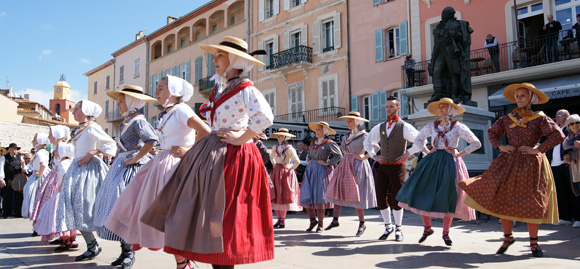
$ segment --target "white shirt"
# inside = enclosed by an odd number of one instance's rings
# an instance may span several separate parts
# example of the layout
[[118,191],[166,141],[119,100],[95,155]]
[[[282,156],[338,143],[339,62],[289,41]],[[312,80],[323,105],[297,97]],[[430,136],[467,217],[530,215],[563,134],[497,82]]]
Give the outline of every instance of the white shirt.
[[39,171],[40,169],[41,163],[43,163],[46,167],[45,172],[44,170],[45,174],[48,169],[49,152],[45,149],[39,149],[35,154],[31,162],[32,170],[33,171]]
[[[432,137],[431,141],[433,146],[437,149],[445,149],[448,147],[457,148],[459,143],[459,139],[462,138],[470,144],[463,149],[467,154],[472,152],[481,147],[481,143],[479,140],[467,126],[459,122],[456,123],[452,129],[448,131],[445,135],[445,139],[439,138],[437,131],[433,122],[431,122],[422,129],[417,136],[413,145],[417,145],[421,150],[425,147],[428,137]],[[438,126],[438,131],[444,131],[443,127]],[[445,141],[447,141],[447,146],[445,145]]]
[[183,103],[181,103],[174,106],[160,121],[157,128],[157,133],[159,137],[161,148],[164,150],[170,150],[172,146],[190,146],[194,144],[195,140],[195,130],[191,128],[186,124],[191,117],[197,117],[191,107]]
[[[380,148],[379,144],[380,138],[380,128],[381,124],[374,126],[363,143],[365,149],[369,154],[372,157],[376,156],[375,147]],[[403,128],[403,135],[405,139],[410,142],[414,142],[415,139],[419,132],[411,125],[405,122]],[[411,155],[419,151],[418,145],[414,144],[411,148],[406,151]],[[396,124],[392,124],[390,129],[387,124],[385,124],[385,126],[387,137],[389,136],[395,125]]]
[[[258,89],[253,86],[245,88],[217,107],[212,126],[211,127],[212,131],[216,131],[222,128],[233,130],[239,130],[247,127],[256,133],[260,133],[265,129],[273,124],[273,119],[274,117],[270,106]],[[211,125],[211,112],[207,112],[207,117],[208,121]]]
[[72,142],[75,147],[75,158],[82,158],[90,151],[97,149],[107,155],[113,156],[116,154],[117,148],[115,141],[108,135],[103,130],[98,124],[94,123],[88,126],[83,130],[79,133],[76,136]]
[[[552,155],[551,167],[556,167],[561,165],[564,163],[562,159],[561,158],[561,152],[562,148],[560,143],[553,148]],[[562,130],[563,132],[563,128],[559,128]]]

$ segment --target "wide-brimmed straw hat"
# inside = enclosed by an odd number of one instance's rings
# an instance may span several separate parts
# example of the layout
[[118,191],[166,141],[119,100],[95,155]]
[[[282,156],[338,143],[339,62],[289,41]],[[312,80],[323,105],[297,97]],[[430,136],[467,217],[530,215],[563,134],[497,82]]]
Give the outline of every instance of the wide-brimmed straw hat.
[[459,104],[455,104],[452,99],[448,98],[444,97],[446,98],[442,98],[438,101],[435,101],[430,103],[427,108],[428,112],[429,112],[434,115],[439,116],[438,111],[438,105],[441,104],[447,104],[454,107],[457,112],[456,116],[465,112],[465,108],[461,107]]
[[323,121],[319,121],[321,122],[315,122],[309,123],[309,127],[312,131],[316,131],[316,127],[320,125],[326,128],[330,131],[330,135],[334,135],[336,134],[336,130],[335,132],[332,128],[331,129],[328,123]]
[[217,54],[217,51],[220,50],[230,53],[251,61],[259,65],[266,65],[254,57],[248,52],[248,47],[247,42],[239,38],[231,36],[225,36],[221,42],[217,45],[210,45],[204,44],[198,45],[201,49],[213,55]]
[[122,94],[128,95],[135,98],[146,101],[147,102],[154,102],[158,100],[144,93],[143,88],[139,86],[133,85],[125,85],[122,90],[118,91],[116,90],[106,91],[106,94],[110,97],[115,100],[118,100],[119,96]]
[[505,98],[509,101],[515,103],[517,103],[515,98],[515,94],[518,89],[522,88],[527,89],[531,91],[538,96],[538,100],[536,104],[543,104],[548,102],[549,100],[548,96],[544,93],[535,87],[533,84],[529,83],[522,83],[520,84],[512,84],[508,86],[505,88],[503,93]]
[[296,137],[296,136],[290,133],[289,134],[289,130],[285,128],[281,128],[277,130],[279,131],[271,134],[272,137],[276,137],[276,138],[280,136],[293,137],[291,138]]
[[349,115],[342,116],[337,119],[341,120],[345,120],[350,119],[361,120],[365,122],[369,122],[370,121],[366,119],[361,117],[359,112],[353,111],[352,111],[347,114]]

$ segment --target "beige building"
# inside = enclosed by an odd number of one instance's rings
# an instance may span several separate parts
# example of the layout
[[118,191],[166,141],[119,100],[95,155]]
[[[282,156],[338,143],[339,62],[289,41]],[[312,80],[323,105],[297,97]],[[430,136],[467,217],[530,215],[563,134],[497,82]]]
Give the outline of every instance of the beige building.
[[22,121],[22,116],[17,113],[18,103],[14,101],[10,98],[4,94],[0,94],[0,115],[2,115],[1,119],[0,121],[4,122],[8,122],[19,123]]
[[306,0],[258,0],[252,5],[251,38],[252,49],[264,49],[268,55],[258,57],[267,65],[253,70],[251,78],[264,95],[272,107],[276,120],[297,122],[328,121],[335,121],[339,115],[343,115],[348,112],[350,100],[349,93],[350,83],[348,70],[347,7],[345,0],[324,1]]
[[123,119],[113,101],[107,96],[105,92],[113,89],[114,69],[114,60],[110,60],[83,74],[88,77],[88,100],[92,101],[98,104],[102,107],[103,111],[100,116],[96,120],[97,124],[99,124],[107,134],[113,137],[117,135],[119,122]]

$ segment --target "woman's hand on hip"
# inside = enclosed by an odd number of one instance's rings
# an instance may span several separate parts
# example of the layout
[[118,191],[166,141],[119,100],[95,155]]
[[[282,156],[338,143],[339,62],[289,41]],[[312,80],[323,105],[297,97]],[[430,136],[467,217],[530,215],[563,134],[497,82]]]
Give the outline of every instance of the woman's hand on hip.
[[510,145],[501,145],[498,147],[501,152],[510,153],[512,153],[515,149],[515,147]]

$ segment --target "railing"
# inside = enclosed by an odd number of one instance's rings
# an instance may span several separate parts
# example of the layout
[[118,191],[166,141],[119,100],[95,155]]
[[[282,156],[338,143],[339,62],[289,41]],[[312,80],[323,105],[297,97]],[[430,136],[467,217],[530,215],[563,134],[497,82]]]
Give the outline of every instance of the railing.
[[213,89],[215,82],[209,79],[212,77],[207,77],[199,80],[199,84],[198,82],[200,92],[204,92]]
[[[558,35],[546,36],[531,39],[521,40],[519,46],[516,41],[507,43],[500,44],[494,48],[482,48],[470,51],[470,69],[472,77],[498,72],[540,65],[557,61],[561,61],[578,58],[580,57],[579,45],[577,39],[573,37],[569,37],[567,31],[561,31]],[[432,78],[428,73],[428,67],[430,60],[417,63],[407,68],[403,65],[401,68],[401,80],[403,88],[408,88],[432,83]],[[552,48],[551,52],[548,48]]]
[[270,59],[270,63],[267,67],[267,69],[276,69],[285,66],[297,63],[305,62],[312,63],[312,48],[310,47],[299,45],[301,46],[294,47],[271,55]]
[[123,117],[119,111],[118,107],[113,109],[105,112],[105,120],[107,120],[109,122],[116,121],[122,119]]
[[333,121],[337,121],[339,117],[345,115],[346,109],[341,107],[327,107],[329,108],[324,108],[304,111],[286,114],[274,116],[275,120],[289,121],[300,122],[310,122],[327,121],[325,122]]

